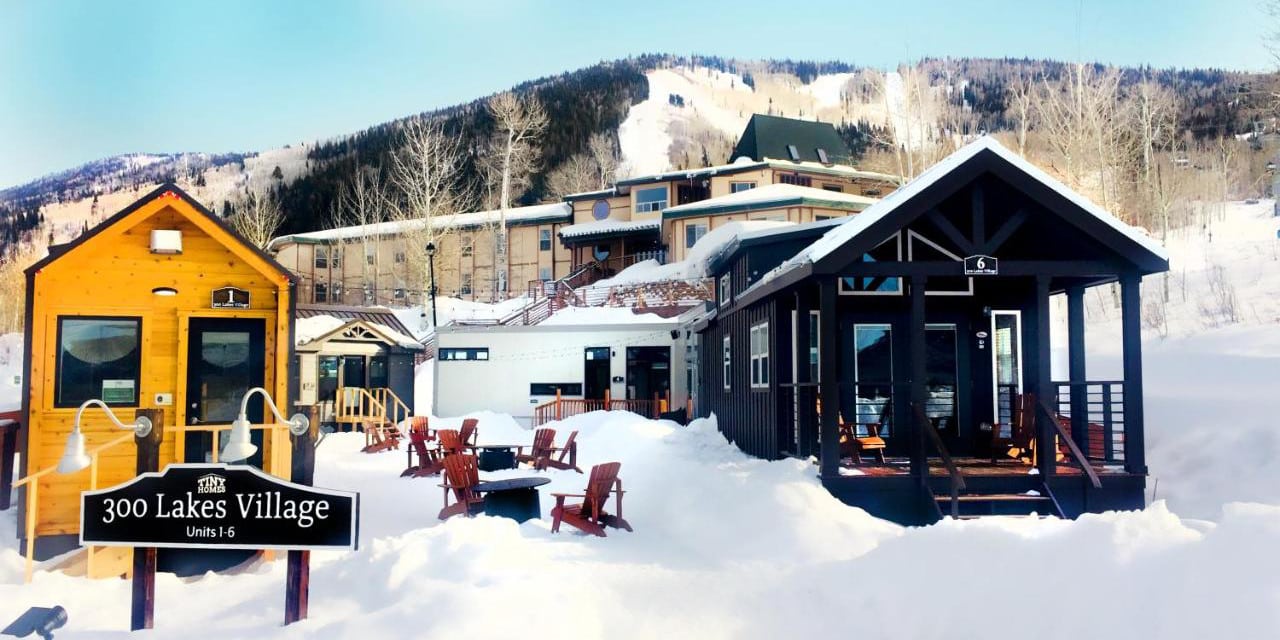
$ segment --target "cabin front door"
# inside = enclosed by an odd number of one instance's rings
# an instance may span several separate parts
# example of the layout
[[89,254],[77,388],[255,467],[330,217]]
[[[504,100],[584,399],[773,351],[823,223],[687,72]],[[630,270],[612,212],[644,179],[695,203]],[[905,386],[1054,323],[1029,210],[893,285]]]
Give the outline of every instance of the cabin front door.
[[670,386],[670,371],[671,351],[670,347],[649,346],[647,347],[627,347],[627,398],[632,399],[652,399],[656,396],[666,399]]
[[611,370],[610,363],[611,349],[607,347],[587,347],[584,352],[584,374],[583,397],[589,400],[603,400],[606,392],[611,386]]
[[1008,435],[1008,425],[1012,424],[1013,410],[1016,398],[1022,391],[1021,317],[1019,311],[991,311],[993,390],[993,414],[1004,435]]
[[[237,417],[242,399],[248,390],[264,385],[265,365],[265,319],[191,318],[189,326],[187,364],[187,422],[192,425],[229,424]],[[205,462],[210,460],[214,439],[211,432],[191,432],[186,435],[185,462]],[[261,424],[263,416],[263,404],[258,398],[248,406],[248,417],[253,424]],[[260,450],[245,463],[262,467],[262,432],[256,429],[252,434],[253,442]],[[229,432],[223,431],[218,446],[224,446]]]

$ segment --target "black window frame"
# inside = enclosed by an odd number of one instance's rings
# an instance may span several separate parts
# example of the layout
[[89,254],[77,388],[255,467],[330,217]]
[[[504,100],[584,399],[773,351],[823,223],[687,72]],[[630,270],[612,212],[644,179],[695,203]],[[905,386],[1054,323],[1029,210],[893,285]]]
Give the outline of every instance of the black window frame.
[[539,251],[552,251],[552,231],[549,229],[539,229]]
[[83,399],[78,402],[66,403],[60,401],[62,386],[62,364],[61,360],[63,331],[63,322],[67,320],[135,321],[137,325],[137,332],[138,344],[134,364],[136,375],[134,379],[134,399],[133,403],[103,402],[111,407],[134,408],[141,406],[141,384],[143,375],[141,366],[144,319],[142,316],[63,315],[57,316],[53,406],[57,408],[75,408],[81,406],[88,398]]
[[328,290],[327,283],[323,282],[316,282],[313,286],[313,303],[328,303]]
[[[488,347],[440,347],[437,354],[437,358],[442,362],[475,361],[488,361],[490,353]],[[483,358],[479,357],[480,353],[484,354]],[[452,357],[456,355],[461,355],[464,357]]]
[[558,389],[562,396],[574,396],[581,397],[583,394],[583,383],[578,382],[570,383],[546,383],[534,382],[530,384],[530,396],[555,396]]

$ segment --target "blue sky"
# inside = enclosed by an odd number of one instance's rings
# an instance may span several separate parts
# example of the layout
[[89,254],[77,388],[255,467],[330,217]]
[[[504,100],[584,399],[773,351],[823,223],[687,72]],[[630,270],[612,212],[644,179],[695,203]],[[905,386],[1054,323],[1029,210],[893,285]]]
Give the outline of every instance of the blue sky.
[[1258,0],[1073,0],[879,1],[703,2],[651,0],[640,2],[426,1],[224,0],[216,2],[69,0],[0,0],[0,188],[95,159],[125,152],[249,151],[355,131],[393,118],[475,98],[528,79],[644,52],[703,53],[745,58],[837,59],[881,68],[924,56],[1048,57],[1158,66],[1204,66],[1260,70],[1272,64],[1261,42],[1266,25]]

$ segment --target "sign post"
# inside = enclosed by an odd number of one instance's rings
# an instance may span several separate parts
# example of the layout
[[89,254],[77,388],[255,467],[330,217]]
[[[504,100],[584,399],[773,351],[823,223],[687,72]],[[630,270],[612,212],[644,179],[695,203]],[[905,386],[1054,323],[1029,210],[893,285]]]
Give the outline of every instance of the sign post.
[[[285,606],[285,625],[305,619],[308,614],[309,586],[309,550],[290,550],[287,554],[287,564]],[[307,410],[309,421],[309,429],[300,435],[291,433],[290,438],[292,447],[291,458],[291,481],[296,484],[311,486],[314,479],[314,465],[316,433],[320,422],[316,405],[311,405]]]
[[[133,554],[131,612],[131,631],[153,628],[155,587],[155,576],[157,564],[157,553],[155,547],[135,547]],[[162,409],[140,409],[136,414],[149,418],[153,426],[147,437],[135,437],[136,453],[136,473],[140,475],[158,471],[160,445],[163,441],[164,423]]]

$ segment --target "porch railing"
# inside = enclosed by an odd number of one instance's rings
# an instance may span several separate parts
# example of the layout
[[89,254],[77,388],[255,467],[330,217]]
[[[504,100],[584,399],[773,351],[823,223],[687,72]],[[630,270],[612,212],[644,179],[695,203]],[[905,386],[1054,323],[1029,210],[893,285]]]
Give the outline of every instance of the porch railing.
[[1037,415],[1040,420],[1047,420],[1055,429],[1060,441],[1066,444],[1070,453],[1070,461],[1080,469],[1089,480],[1094,488],[1101,488],[1101,481],[1089,460],[1088,460],[1064,425],[1064,422],[1043,399],[1037,399]]
[[[937,452],[949,475],[950,511],[953,518],[959,517],[959,493],[967,487],[963,475],[949,453],[937,429],[927,415],[924,407],[917,403],[912,403],[912,411],[918,427],[926,434],[929,441]],[[926,467],[923,474],[922,480],[927,488],[929,474],[926,460]],[[937,507],[936,499],[933,506]]]
[[1089,460],[1110,464],[1124,463],[1125,457],[1124,422],[1125,385],[1123,381],[1078,381],[1053,383],[1057,393],[1057,402],[1049,407],[1068,420],[1078,413],[1084,416],[1087,436],[1083,442],[1076,442]]
[[656,394],[653,398],[638,399],[632,398],[614,399],[607,390],[603,399],[574,398],[565,398],[557,391],[556,399],[534,407],[533,427],[594,411],[629,411],[645,417],[655,419],[667,411],[670,403],[669,391],[665,398]]

